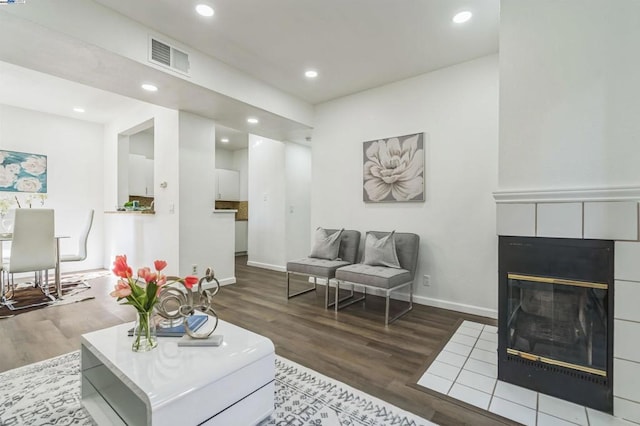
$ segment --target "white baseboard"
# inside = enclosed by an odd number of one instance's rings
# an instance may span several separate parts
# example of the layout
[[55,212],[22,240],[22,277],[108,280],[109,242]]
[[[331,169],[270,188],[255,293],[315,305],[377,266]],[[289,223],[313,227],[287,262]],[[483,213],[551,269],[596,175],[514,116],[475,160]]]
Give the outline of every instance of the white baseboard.
[[250,266],[255,267],[282,272],[286,272],[286,268],[285,266],[275,265],[257,262],[251,261],[247,261],[247,265]]
[[[324,278],[317,278],[317,284],[320,285],[324,286],[326,283],[326,279]],[[330,281],[330,285],[331,287],[335,287],[335,283],[334,281]],[[309,277],[308,280],[311,283],[315,282],[314,281],[313,277]]]
[[[496,319],[497,319],[497,311],[492,309],[483,308],[477,306],[436,299],[431,298],[414,294],[413,297],[413,303],[421,305],[431,306],[454,311]],[[392,293],[391,295],[391,299],[406,301],[410,298],[406,290]],[[366,289],[368,294],[385,297],[383,292],[370,287]],[[326,280],[318,277],[317,282],[318,285],[325,285]],[[356,292],[362,291],[362,287],[357,285],[356,286]],[[335,282],[331,281],[330,286],[335,288]],[[309,277],[309,282],[313,283],[313,278]],[[345,289],[349,288],[350,284],[345,284]]]
[[472,305],[430,298],[424,296],[414,295],[414,303],[419,304],[441,308],[454,311],[496,319],[498,316],[497,310],[480,307]]
[[219,280],[220,285],[223,286],[227,285],[234,284],[237,282],[235,275],[234,277],[230,277]]
[[[237,283],[235,275],[234,277],[230,277],[218,280],[220,286],[224,286],[233,284]],[[203,284],[203,288],[205,289],[209,289],[215,287],[215,284],[211,282],[204,282]]]

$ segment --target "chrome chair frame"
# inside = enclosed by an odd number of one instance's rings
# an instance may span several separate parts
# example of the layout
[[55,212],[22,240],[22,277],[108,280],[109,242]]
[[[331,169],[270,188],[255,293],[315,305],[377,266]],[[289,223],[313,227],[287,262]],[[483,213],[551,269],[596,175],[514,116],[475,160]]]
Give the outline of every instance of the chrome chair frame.
[[[330,302],[330,289],[329,289],[331,280],[336,278],[322,275],[316,275],[308,273],[286,270],[286,294],[288,299],[310,292],[317,290],[318,278],[326,280],[325,291],[325,309],[334,306],[334,302]],[[339,257],[350,264],[356,261],[360,239],[360,232],[353,230],[343,230],[342,238],[340,244],[339,253]],[[290,274],[305,276],[313,279],[313,286],[306,288],[291,294],[290,278]],[[339,301],[344,301],[353,296],[353,290],[350,295]],[[328,232],[334,232],[338,229],[327,229]]]
[[[388,289],[384,289],[376,287],[378,290],[382,290],[385,294],[385,325],[388,325],[407,313],[413,309],[413,279],[411,281]],[[391,318],[389,318],[390,308],[390,296],[392,292],[403,288],[409,286],[409,294],[408,307],[401,311]],[[363,288],[362,295],[360,298],[352,300],[345,304],[339,305],[339,303],[346,299],[338,300],[338,296],[340,283],[339,279],[336,287],[336,301],[331,304],[335,306],[335,311],[351,305],[358,302],[363,301],[366,307],[366,292],[367,286],[361,285]],[[351,292],[352,298],[354,293],[354,287],[360,284],[350,283],[351,287]]]
[[[84,227],[78,239],[78,253],[70,255],[68,254],[64,254],[60,256],[60,263],[82,261],[87,258],[87,249],[88,237],[92,228],[94,216],[94,210],[90,209],[88,212],[87,219],[85,222]],[[86,288],[90,288],[90,285],[84,280],[77,280],[79,281],[61,282],[61,287],[68,285],[78,285]]]
[[[366,306],[366,291],[367,287],[374,289],[377,292],[383,292],[385,299],[385,327],[413,309],[413,285],[418,264],[418,255],[420,238],[417,234],[409,233],[396,233],[394,238],[396,238],[398,258],[402,269],[409,272],[409,281],[387,288],[380,286],[358,282],[353,282],[338,278],[343,268],[339,268],[336,272],[336,300],[334,303],[336,313],[343,308],[362,301]],[[409,286],[409,295],[408,306],[395,315],[391,318],[389,317],[390,309],[390,297],[392,292]],[[362,296],[341,305],[338,300],[340,286],[346,283],[351,284],[351,293],[353,296],[355,286],[363,287]],[[369,231],[367,234],[371,233],[379,237],[386,235],[386,233],[374,231]],[[345,266],[344,271],[348,270],[350,266]]]
[[[287,295],[288,299],[292,298],[296,296],[317,290],[317,280],[318,278],[326,280],[325,289],[325,310],[335,305],[335,301],[329,303],[329,289],[331,280],[336,280],[336,289],[338,285],[336,278],[327,279],[327,277],[317,276],[290,271],[286,271],[287,277],[286,283]],[[313,279],[313,287],[307,288],[299,291],[295,293],[290,293],[290,275],[294,275],[305,276]],[[343,298],[338,301],[342,302],[355,296],[352,288],[350,295]],[[336,291],[336,297],[337,295],[337,289]]]
[[[20,232],[20,228],[24,226],[28,229],[39,226],[44,226],[41,230],[45,231],[41,237],[49,244],[48,237],[51,236],[51,247],[40,252],[36,251],[34,255],[44,269],[31,268],[29,264],[20,258],[13,259],[18,248],[12,248],[12,253],[9,259],[9,263],[3,265],[0,275],[0,305],[5,306],[12,311],[46,305],[56,300],[49,290],[49,275],[47,266],[55,267],[56,261],[54,213],[49,209],[25,209],[16,211],[16,216],[14,232]],[[34,272],[34,286],[39,288],[50,301],[36,303],[19,307],[14,306],[15,287],[14,274],[23,272]],[[13,244],[20,244],[19,249],[24,259],[27,249],[33,254],[33,239],[27,237],[13,242]],[[7,286],[12,294],[8,297]],[[13,263],[18,263],[18,266],[13,267]]]

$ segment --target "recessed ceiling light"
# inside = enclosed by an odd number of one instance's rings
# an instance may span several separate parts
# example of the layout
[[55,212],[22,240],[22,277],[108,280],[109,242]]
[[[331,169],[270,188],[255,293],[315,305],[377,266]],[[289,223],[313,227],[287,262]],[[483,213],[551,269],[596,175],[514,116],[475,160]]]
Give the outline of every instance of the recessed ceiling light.
[[147,83],[141,85],[142,88],[147,91],[154,92],[158,90],[158,89],[155,85]]
[[247,122],[251,124],[256,124],[260,121],[256,118],[254,118],[252,117],[247,119]]
[[469,11],[462,11],[458,13],[452,18],[453,22],[458,24],[466,22],[471,19],[472,15],[473,14]]
[[222,138],[221,141],[223,143],[228,143],[229,141],[229,139],[227,138]]
[[201,15],[201,16],[210,17],[214,15],[214,9],[209,6],[210,5],[202,4],[197,4],[196,9],[197,13]]
[[73,111],[79,113],[84,113],[85,111],[85,109],[81,107],[75,107],[74,106]]
[[314,70],[308,70],[305,72],[305,76],[308,78],[316,78],[318,76],[318,72]]

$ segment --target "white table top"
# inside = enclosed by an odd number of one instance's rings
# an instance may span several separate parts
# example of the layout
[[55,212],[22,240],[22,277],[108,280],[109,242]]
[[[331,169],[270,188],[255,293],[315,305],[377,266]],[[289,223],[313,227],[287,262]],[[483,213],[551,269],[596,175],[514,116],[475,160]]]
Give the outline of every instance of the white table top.
[[[177,347],[178,337],[159,337],[158,346],[149,352],[136,353],[131,350],[133,337],[127,336],[127,331],[135,324],[129,323],[81,335],[82,344],[91,350],[94,355],[122,380],[133,385],[146,394],[152,406],[161,405],[185,393],[193,392],[234,372],[257,360],[274,353],[273,343],[267,338],[221,320],[214,333],[224,335],[223,345],[216,347]],[[213,326],[214,321],[210,318],[200,331],[205,331],[207,326]]]

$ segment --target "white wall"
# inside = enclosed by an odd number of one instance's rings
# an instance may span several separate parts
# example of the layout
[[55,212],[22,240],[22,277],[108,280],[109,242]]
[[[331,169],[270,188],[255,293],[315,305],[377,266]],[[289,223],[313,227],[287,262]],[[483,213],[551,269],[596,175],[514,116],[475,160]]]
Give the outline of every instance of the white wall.
[[[499,180],[500,190],[512,194],[523,193],[526,203],[499,205],[503,218],[523,220],[516,210],[538,208],[538,222],[541,204],[563,197],[572,203],[545,204],[556,211],[552,218],[561,221],[571,207],[581,202],[580,197],[606,201],[602,203],[586,202],[573,216],[571,225],[581,221],[586,222],[574,230],[574,236],[587,238],[587,232],[596,233],[595,238],[637,240],[637,196],[640,185],[640,151],[637,139],[640,129],[638,102],[640,95],[640,57],[636,54],[640,31],[640,2],[633,0],[617,0],[613,8],[611,2],[570,0],[561,1],[541,0],[533,2],[502,2],[500,38],[500,144]],[[614,398],[614,415],[640,423],[640,395],[637,391],[640,378],[640,360],[634,357],[640,323],[632,313],[638,312],[636,304],[625,300],[637,300],[638,258],[640,250],[636,242],[616,241],[615,256]],[[592,213],[597,207],[597,223],[587,226],[588,205]],[[615,211],[627,209],[632,220],[625,222]],[[551,197],[538,204],[534,204],[537,197]],[[555,227],[566,233],[572,226],[560,226]],[[620,236],[618,232],[627,228],[631,230]],[[505,194],[498,194],[498,203]],[[620,198],[630,201],[616,203]]]
[[234,170],[239,171],[240,183],[240,201],[248,201],[248,149],[232,150],[217,148],[216,151],[216,168],[223,169]]
[[284,270],[286,262],[285,221],[286,183],[285,176],[285,143],[250,134],[249,139],[248,166],[249,191],[248,252],[248,265],[278,270]]
[[504,190],[591,188],[637,185],[640,181],[640,151],[637,139],[640,129],[638,117],[638,100],[640,96],[640,57],[636,54],[640,31],[637,18],[640,14],[640,3],[636,0],[617,0],[614,8],[609,1],[553,0],[532,1],[502,1],[501,6],[500,51],[500,108],[499,187]]
[[[179,275],[179,241],[178,236],[180,212],[178,202],[179,187],[178,168],[178,111],[143,103],[129,111],[123,111],[121,117],[105,126],[104,137],[104,205],[106,210],[113,210],[117,204],[118,188],[118,134],[130,129],[149,120],[154,120],[154,201],[155,215],[125,214],[105,214],[105,249],[103,263],[104,267],[110,267],[116,254],[126,254],[130,263],[135,269],[145,266],[152,266],[152,262],[158,258],[168,261],[167,275]],[[166,188],[159,187],[162,182],[167,182]]]
[[[56,234],[67,235],[71,238],[61,240],[61,253],[78,253],[78,237],[88,209],[95,209],[95,216],[88,242],[88,258],[82,262],[68,262],[61,265],[61,271],[76,271],[99,268],[103,266],[103,167],[102,154],[103,126],[92,123],[4,105],[0,105],[0,150],[19,151],[47,155],[47,198],[43,207],[55,209]],[[17,195],[21,200],[27,194],[4,192],[0,192],[0,197]]]
[[[23,29],[33,25],[33,32],[42,30],[39,26],[70,36],[79,44],[86,48],[87,44],[104,49],[142,64],[152,69],[156,69],[246,103],[297,122],[312,125],[313,107],[291,95],[274,88],[220,61],[181,44],[161,34],[96,2],[90,2],[82,0],[68,0],[61,2],[57,0],[39,0],[36,7],[29,3],[22,7],[2,10],[8,15],[23,18],[25,22],[20,22],[19,27]],[[149,62],[148,57],[149,35],[153,35],[189,53],[190,65],[190,73],[188,77]],[[13,22],[7,18],[7,28]]]
[[240,201],[248,201],[248,149],[242,149],[233,151],[233,170],[238,170],[240,175]]
[[[421,238],[419,265],[415,287],[415,301],[495,317],[497,305],[497,242],[495,226],[495,206],[491,195],[497,186],[498,115],[498,59],[496,54],[318,105],[313,141],[313,167],[310,234],[317,226],[361,230],[382,230],[418,233]],[[362,142],[371,140],[408,134],[425,131],[425,202],[366,204],[362,201]],[[422,274],[431,274],[431,287],[422,287]]]
[[215,201],[215,168],[216,160],[215,137],[215,121],[182,111],[179,114],[179,137],[180,223],[179,230],[180,252],[180,276],[192,274],[192,266],[197,264],[197,275],[202,275],[206,267],[212,267],[220,283],[235,283],[235,273],[234,252],[235,236],[234,215],[213,213]]
[[233,157],[233,152],[229,150],[219,148],[215,148],[215,168],[222,169],[234,170]]
[[307,256],[310,252],[311,243],[309,230],[310,226],[310,210],[311,196],[310,192],[311,182],[311,148],[293,143],[287,143],[285,147],[286,211],[286,260],[301,258]]
[[148,159],[154,159],[154,135],[147,131],[143,131],[134,134],[129,137],[129,154],[135,154],[142,155]]

